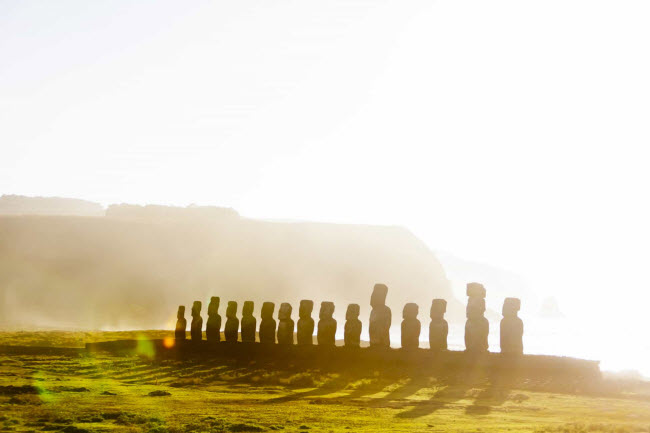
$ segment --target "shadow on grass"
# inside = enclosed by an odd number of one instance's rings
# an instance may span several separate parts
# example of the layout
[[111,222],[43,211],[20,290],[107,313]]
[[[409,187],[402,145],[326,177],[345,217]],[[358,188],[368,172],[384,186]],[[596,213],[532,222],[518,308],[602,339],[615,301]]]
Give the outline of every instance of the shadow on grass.
[[326,382],[319,387],[308,391],[298,392],[283,396],[269,399],[264,401],[265,404],[271,404],[292,402],[297,400],[322,396],[335,393],[341,391],[346,388],[350,382],[349,378],[339,377]]
[[489,385],[482,389],[476,397],[472,404],[466,408],[465,413],[469,415],[485,415],[491,412],[493,407],[501,406],[507,400],[511,390],[515,384],[513,380],[504,376],[495,376],[491,378]]
[[461,383],[449,383],[442,389],[434,394],[429,400],[413,402],[413,406],[408,410],[401,412],[396,415],[396,418],[407,419],[413,419],[429,415],[449,405],[465,398],[468,390],[471,388],[471,384]]

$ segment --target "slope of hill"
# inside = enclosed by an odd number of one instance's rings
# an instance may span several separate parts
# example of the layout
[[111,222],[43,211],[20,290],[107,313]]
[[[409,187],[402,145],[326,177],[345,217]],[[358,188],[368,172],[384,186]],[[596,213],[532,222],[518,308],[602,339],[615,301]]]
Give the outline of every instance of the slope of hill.
[[226,217],[207,217],[203,216],[129,217],[120,212],[120,217],[27,216],[0,216],[0,316],[4,326],[44,326],[88,328],[139,328],[172,327],[178,304],[189,306],[193,300],[203,300],[204,317],[210,295],[222,298],[221,315],[225,315],[225,303],[230,300],[239,301],[254,300],[257,317],[262,301],[291,302],[296,320],[299,299],[306,298],[316,301],[315,318],[320,300],[336,302],[336,317],[342,329],[347,303],[360,303],[365,328],[370,310],[369,299],[374,282],[385,282],[390,288],[388,302],[393,311],[393,326],[399,326],[404,302],[417,302],[420,306],[420,318],[426,323],[432,297],[443,297],[450,301],[448,317],[452,319],[464,317],[463,306],[454,299],[442,267],[432,252],[404,228],[312,223],[286,223],[250,220],[225,212]]
[[99,203],[78,199],[54,197],[31,197],[16,195],[2,195],[0,198],[0,215],[67,215],[90,216],[103,216],[105,212],[103,208]]

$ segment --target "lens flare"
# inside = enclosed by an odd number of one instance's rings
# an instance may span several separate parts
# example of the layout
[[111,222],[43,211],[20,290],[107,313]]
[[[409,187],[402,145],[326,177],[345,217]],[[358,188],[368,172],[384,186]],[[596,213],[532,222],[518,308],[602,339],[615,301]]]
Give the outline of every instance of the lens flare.
[[174,347],[175,343],[175,342],[174,338],[170,337],[165,337],[163,340],[163,345],[166,349],[170,349]]
[[138,338],[136,353],[140,356],[144,356],[152,359],[155,355],[155,348],[153,342],[145,336],[141,335]]

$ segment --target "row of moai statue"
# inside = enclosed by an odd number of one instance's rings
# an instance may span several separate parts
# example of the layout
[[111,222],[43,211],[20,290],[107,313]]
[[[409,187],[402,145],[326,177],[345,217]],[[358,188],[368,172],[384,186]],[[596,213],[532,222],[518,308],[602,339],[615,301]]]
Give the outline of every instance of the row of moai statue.
[[[467,352],[486,352],[488,348],[489,321],[484,317],[486,289],[480,283],[468,283],[467,288],[468,303],[466,309],[465,344]],[[263,302],[259,330],[259,343],[276,344],[294,344],[295,321],[291,318],[292,306],[288,303],[281,303],[278,315],[278,324],[273,317],[275,304],[271,302]],[[391,310],[386,304],[388,289],[385,284],[375,284],[371,298],[371,311],[369,325],[370,347],[390,347]],[[523,354],[523,322],[518,316],[521,301],[516,298],[506,298],[503,307],[503,318],[500,325],[501,353]],[[242,310],[241,326],[237,314],[237,302],[228,301],[224,337],[226,342],[237,342],[240,334],[242,342],[256,342],[257,319],[253,316],[254,306],[253,301],[245,301]],[[447,350],[448,324],[444,317],[448,303],[443,299],[433,299],[430,310],[429,341],[431,350]],[[419,307],[414,303],[408,303],[404,306],[401,327],[401,346],[406,349],[418,348],[422,324],[417,318]],[[321,302],[316,336],[318,345],[334,347],[337,323],[333,316],[335,307],[333,302]],[[314,304],[312,300],[301,300],[300,304],[296,340],[298,345],[312,345],[315,325],[312,315]],[[359,347],[362,324],[359,319],[360,309],[359,304],[351,304],[347,307],[344,331],[344,345],[350,347]],[[213,342],[221,342],[221,317],[218,313],[220,297],[212,297],[208,309],[208,320],[205,328],[207,340]],[[201,301],[194,301],[192,308],[192,321],[190,331],[192,341],[202,341],[203,321],[201,314]],[[176,340],[185,340],[187,325],[184,306],[179,306],[175,336]]]

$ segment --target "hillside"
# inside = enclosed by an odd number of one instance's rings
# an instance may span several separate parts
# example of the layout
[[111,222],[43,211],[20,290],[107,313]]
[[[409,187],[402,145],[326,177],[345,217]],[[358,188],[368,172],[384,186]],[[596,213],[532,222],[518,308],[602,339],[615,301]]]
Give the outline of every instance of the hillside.
[[31,197],[16,195],[2,195],[0,198],[0,215],[66,215],[89,216],[103,216],[105,212],[102,206],[98,203],[79,199],[54,197]]
[[426,320],[432,297],[450,299],[449,318],[463,318],[463,306],[454,300],[443,268],[430,250],[407,230],[395,227],[257,221],[239,217],[236,213],[208,211],[161,217],[155,213],[140,212],[136,218],[127,212],[114,212],[115,217],[43,216],[0,216],[0,320],[4,327],[141,328],[172,327],[178,303],[190,307],[192,300],[203,300],[205,316],[209,296],[222,296],[221,315],[225,316],[225,302],[255,300],[257,317],[262,301],[291,302],[296,320],[298,301],[303,298],[336,302],[335,318],[343,325],[346,304],[354,302],[362,306],[361,318],[366,326],[370,309],[369,300],[373,284],[380,281],[390,286],[388,302],[393,311],[393,326],[399,326],[402,306],[408,301],[420,304],[420,318]]

